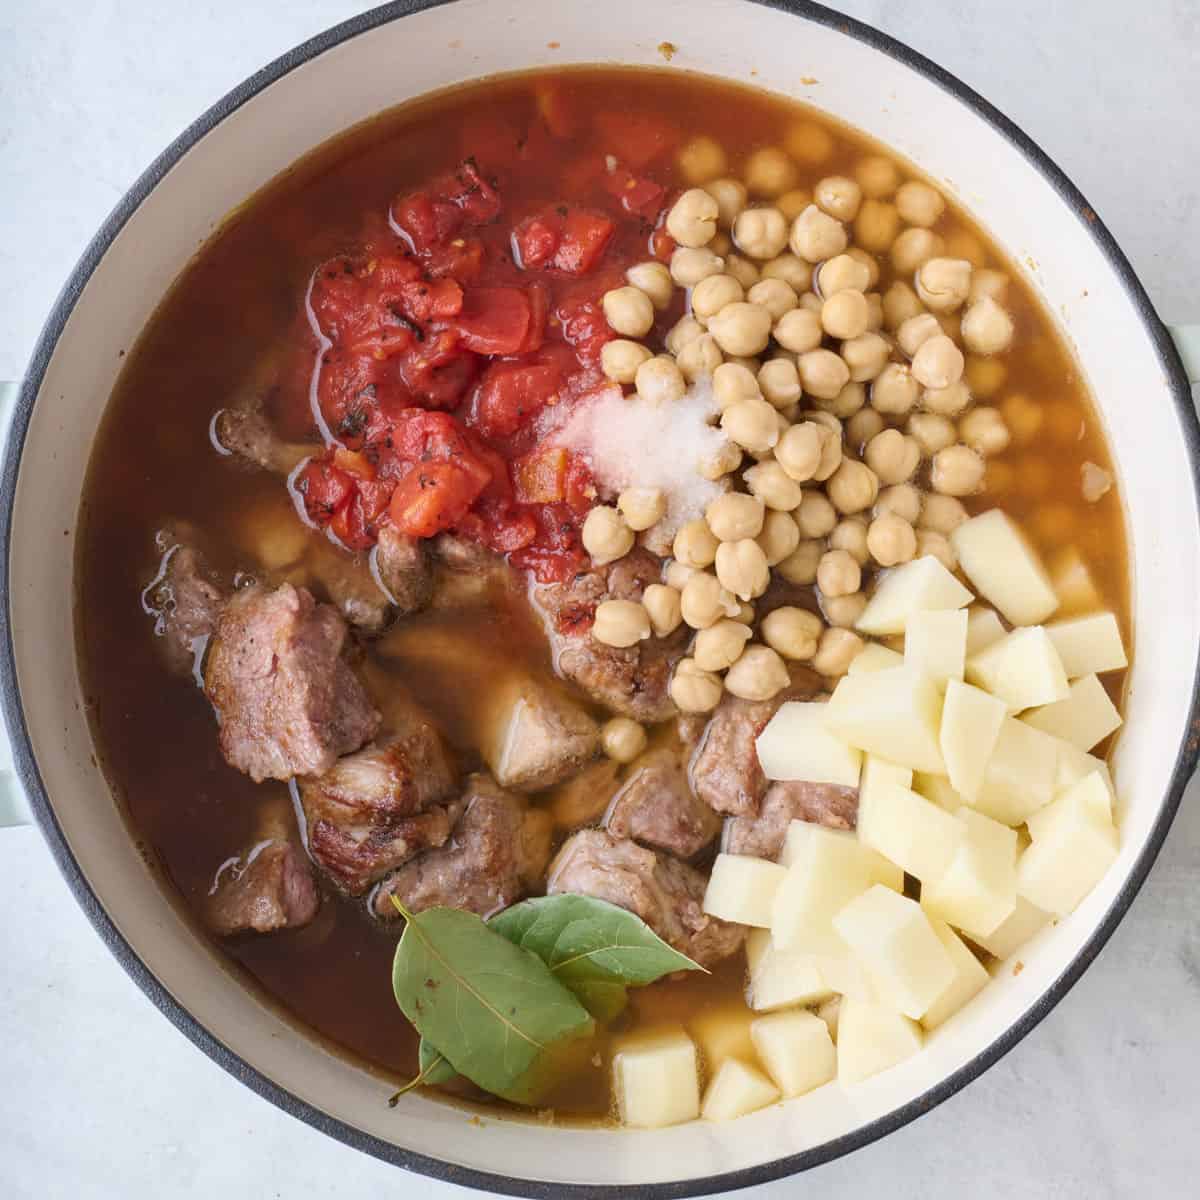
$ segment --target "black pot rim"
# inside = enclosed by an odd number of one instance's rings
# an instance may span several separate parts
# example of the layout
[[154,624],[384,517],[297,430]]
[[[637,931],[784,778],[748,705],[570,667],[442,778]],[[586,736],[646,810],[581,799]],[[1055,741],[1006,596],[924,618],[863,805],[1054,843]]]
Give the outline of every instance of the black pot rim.
[[[200,1024],[151,972],[102,907],[69,847],[42,782],[24,719],[9,619],[0,646],[0,697],[12,744],[14,764],[42,832],[75,897],[110,950],[158,1009],[204,1053],[265,1099],[326,1134],[378,1158],[440,1180],[501,1194],[544,1198],[624,1197],[653,1200],[709,1194],[752,1186],[809,1169],[867,1145],[927,1113],[985,1071],[1038,1025],[1095,959],[1130,906],[1160,851],[1200,753],[1200,737],[1184,737],[1159,815],[1131,873],[1101,922],[1075,958],[1026,1014],[965,1065],[907,1104],[851,1133],[799,1153],[731,1172],[631,1187],[612,1184],[565,1184],[468,1168],[393,1145],[313,1107],[263,1075]],[[134,183],[95,235],[59,295],[37,343],[15,406],[0,479],[0,594],[10,596],[10,548],[17,473],[35,399],[60,336],[83,288],[115,237],[170,168],[201,138],[271,83],[328,50],[377,27],[455,0],[396,0],[344,22],[308,40],[245,80],[188,127]],[[1200,496],[1200,431],[1185,371],[1173,342],[1119,245],[1077,188],[1035,142],[966,84],[902,43],[872,27],[809,0],[749,0],[832,29],[889,56],[952,95],[1010,142],[1043,176],[1088,230],[1131,300],[1153,342],[1178,412],[1195,488]],[[1200,665],[1195,664],[1188,730],[1200,729]]]

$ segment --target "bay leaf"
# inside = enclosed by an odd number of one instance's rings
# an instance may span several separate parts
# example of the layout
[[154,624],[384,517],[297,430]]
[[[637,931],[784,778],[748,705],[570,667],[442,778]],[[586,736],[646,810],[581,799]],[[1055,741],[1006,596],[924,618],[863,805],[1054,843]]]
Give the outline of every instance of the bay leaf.
[[426,1038],[422,1038],[419,1045],[419,1054],[420,1082],[425,1085],[435,1085],[448,1082],[457,1077],[457,1073],[446,1058]]

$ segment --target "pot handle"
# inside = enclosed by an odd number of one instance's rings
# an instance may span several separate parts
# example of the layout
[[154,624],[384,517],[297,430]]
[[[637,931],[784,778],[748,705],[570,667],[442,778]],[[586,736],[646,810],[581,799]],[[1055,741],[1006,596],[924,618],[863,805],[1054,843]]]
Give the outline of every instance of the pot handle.
[[1194,383],[1200,382],[1200,324],[1191,324],[1187,325],[1173,325],[1168,327],[1180,356],[1189,381]]
[[[10,746],[4,725],[0,722],[0,828],[25,824],[29,824],[31,819],[26,801],[13,769]],[[2,446],[7,434],[9,416],[17,394],[17,384],[0,381],[0,446]]]

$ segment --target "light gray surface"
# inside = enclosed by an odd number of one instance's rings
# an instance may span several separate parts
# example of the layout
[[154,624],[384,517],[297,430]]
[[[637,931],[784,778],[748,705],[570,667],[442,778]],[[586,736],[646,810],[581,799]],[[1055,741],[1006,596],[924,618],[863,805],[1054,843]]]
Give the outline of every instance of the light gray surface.
[[[0,1196],[116,1199],[151,1183],[161,1200],[214,1197],[361,1197],[375,1193],[447,1200],[466,1192],[403,1174],[334,1143],[261,1101],[201,1055],[160,1016],[109,956],[68,893],[38,835],[29,829],[0,831]],[[1200,883],[1200,795],[1193,787],[1153,876],[1102,957],[1047,1021],[986,1076],[914,1126],[801,1180],[760,1189],[765,1198],[819,1191],[824,1200],[881,1195],[893,1199],[1195,1196],[1200,1150],[1194,1119],[1200,1099],[1200,929],[1194,916]],[[0,5],[0,339],[0,379],[21,372],[46,311],[93,230],[140,171],[196,115],[250,72],[300,40],[367,6],[339,0],[162,3],[158,0],[38,0]],[[1200,274],[1199,113],[1193,101],[1200,65],[1200,6],[1193,0],[1159,0],[1133,5],[1115,0],[1012,0],[992,5],[934,0],[846,0],[843,10],[892,32],[960,76],[1020,123],[1073,177],[1120,241],[1168,320],[1200,319],[1194,281]]]

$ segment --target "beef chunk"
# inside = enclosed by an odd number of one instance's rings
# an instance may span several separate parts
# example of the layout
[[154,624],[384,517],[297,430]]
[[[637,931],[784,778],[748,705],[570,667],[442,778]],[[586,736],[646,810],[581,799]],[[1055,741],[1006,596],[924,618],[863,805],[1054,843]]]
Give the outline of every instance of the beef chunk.
[[328,771],[339,756],[356,750],[375,733],[380,719],[365,690],[341,656],[347,633],[345,622],[332,607],[317,605],[308,591],[285,584],[271,592],[255,584],[236,593],[223,610],[210,645],[205,668],[205,689],[220,718],[220,745],[226,760],[258,782],[268,778],[283,779]]
[[428,605],[433,591],[433,575],[427,552],[422,541],[402,534],[386,521],[380,528],[374,554],[374,565],[378,578],[398,612],[405,615],[421,610]]
[[323,591],[349,624],[369,635],[385,629],[393,613],[391,602],[373,576],[366,556],[349,553],[322,537],[309,539],[303,564],[318,589]]
[[771,784],[764,795],[757,815],[745,815],[732,818],[726,824],[723,846],[728,853],[748,855],[775,860],[782,848],[789,823],[793,820],[813,822],[833,829],[850,830],[855,828],[858,800],[858,789],[829,784],[800,781],[783,781]]
[[207,641],[216,628],[226,597],[198,551],[187,545],[177,544],[167,552],[156,583],[150,589],[149,600],[157,614],[156,633],[164,639],[163,646],[170,667],[179,673],[194,672],[202,658]]
[[461,804],[446,804],[456,780],[437,730],[417,716],[404,729],[339,760],[327,773],[300,781],[300,797],[308,825],[308,845],[313,858],[347,893],[358,896],[381,877],[427,848],[444,845],[461,810]]
[[371,900],[376,915],[389,920],[398,915],[390,899],[394,895],[412,912],[440,906],[464,909],[485,917],[519,900],[526,890],[525,880],[538,871],[527,855],[535,850],[535,831],[526,829],[524,803],[500,789],[490,777],[481,774],[469,777],[461,799],[463,810],[446,845],[419,855],[385,879]]
[[820,693],[822,685],[818,676],[804,668],[792,668],[792,685],[769,701],[759,702],[746,701],[727,694],[715,710],[699,750],[692,763],[691,781],[696,794],[717,812],[739,816],[757,814],[759,802],[766,790],[766,782],[758,762],[755,739],[784,701],[810,698]]
[[626,839],[616,838],[605,830],[582,830],[568,839],[551,865],[548,893],[584,893],[633,911],[671,945],[703,966],[710,966],[734,953],[742,943],[745,928],[706,915],[701,908],[707,882],[704,874],[667,854],[655,852]]
[[207,913],[210,926],[218,934],[224,936],[246,931],[267,933],[286,928],[298,928],[312,920],[319,906],[319,896],[310,863],[301,850],[285,837],[275,837],[258,842],[243,856],[230,862],[220,873],[209,898]]
[[690,858],[714,839],[720,829],[720,818],[691,792],[685,770],[676,753],[664,748],[652,751],[641,758],[627,782],[618,794],[606,822],[607,829],[614,837],[629,838],[657,849],[667,850],[683,858]]
[[225,409],[218,413],[213,428],[218,442],[225,450],[249,463],[279,475],[287,475],[304,459],[320,452],[321,446],[287,443],[278,436],[256,402],[248,406]]
[[432,552],[436,558],[450,568],[463,571],[491,571],[504,566],[504,559],[479,543],[450,532],[438,534],[432,541]]
[[597,751],[600,731],[594,720],[577,705],[551,687],[530,678],[512,677],[500,682],[500,690],[486,724],[488,733],[483,753],[500,786],[520,791],[533,791],[552,786],[578,771]]

